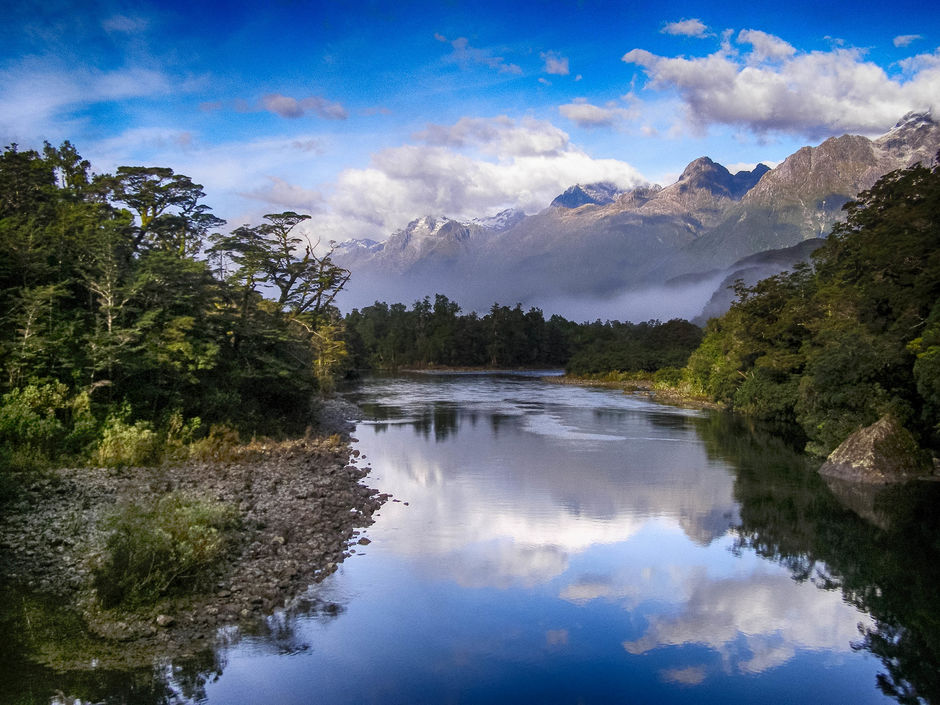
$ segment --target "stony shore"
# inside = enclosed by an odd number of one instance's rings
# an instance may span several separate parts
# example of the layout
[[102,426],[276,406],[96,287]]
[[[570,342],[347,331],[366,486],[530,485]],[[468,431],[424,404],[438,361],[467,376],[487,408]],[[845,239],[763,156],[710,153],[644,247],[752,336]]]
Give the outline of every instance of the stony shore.
[[[6,507],[0,521],[0,575],[4,583],[56,598],[64,607],[79,616],[100,648],[94,662],[144,663],[158,655],[190,650],[194,643],[210,643],[221,626],[254,623],[300,598],[307,588],[335,570],[338,563],[370,542],[363,530],[372,523],[372,515],[388,497],[360,483],[370,470],[357,451],[350,451],[348,419],[356,407],[336,401],[321,409],[321,427],[307,438],[277,443],[256,443],[240,448],[225,460],[125,469],[71,468],[54,471],[30,483],[16,502]],[[169,491],[180,491],[195,497],[226,502],[239,509],[241,528],[226,562],[205,591],[182,598],[168,599],[145,610],[100,609],[91,585],[91,569],[103,550],[105,518],[122,502],[144,502]]]

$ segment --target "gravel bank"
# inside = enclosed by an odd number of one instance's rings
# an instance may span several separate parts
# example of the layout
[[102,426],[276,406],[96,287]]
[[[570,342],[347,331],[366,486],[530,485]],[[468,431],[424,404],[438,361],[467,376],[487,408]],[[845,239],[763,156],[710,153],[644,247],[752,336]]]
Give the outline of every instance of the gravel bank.
[[[369,541],[362,533],[387,497],[360,483],[370,469],[350,452],[348,434],[332,434],[273,444],[256,444],[239,449],[237,456],[224,462],[203,462],[116,471],[96,468],[73,468],[58,470],[28,486],[19,500],[6,507],[0,520],[0,576],[7,582],[61,599],[64,609],[76,609],[95,638],[124,645],[111,656],[126,662],[145,662],[156,654],[188,649],[194,641],[212,640],[220,626],[255,622],[297,599],[307,588],[335,570],[338,563]],[[91,567],[101,554],[104,536],[101,523],[121,502],[145,502],[169,491],[181,491],[195,497],[223,501],[239,508],[242,527],[227,561],[203,594],[167,600],[146,611],[100,610],[91,587]],[[324,407],[319,432],[351,429],[348,420],[357,411],[355,407],[339,401]],[[96,654],[97,663],[110,657]]]

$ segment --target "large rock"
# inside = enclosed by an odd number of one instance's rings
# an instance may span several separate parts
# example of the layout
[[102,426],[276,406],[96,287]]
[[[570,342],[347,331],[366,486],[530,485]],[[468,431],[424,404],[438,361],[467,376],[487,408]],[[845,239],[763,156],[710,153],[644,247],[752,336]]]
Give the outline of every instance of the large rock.
[[909,431],[904,428],[891,415],[886,415],[877,422],[850,435],[828,458],[819,470],[821,475],[857,482],[876,484],[885,484],[904,481],[928,475],[932,472],[932,464],[928,456],[919,446]]

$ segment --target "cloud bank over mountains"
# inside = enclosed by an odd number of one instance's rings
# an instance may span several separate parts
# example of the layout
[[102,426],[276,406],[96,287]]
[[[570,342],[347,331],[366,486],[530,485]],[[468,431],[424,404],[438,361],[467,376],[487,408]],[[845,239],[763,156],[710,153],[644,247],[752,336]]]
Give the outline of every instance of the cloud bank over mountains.
[[[800,51],[785,40],[759,30],[745,29],[735,35],[731,29],[723,32],[720,50],[706,56],[693,58],[660,56],[639,47],[624,54],[621,61],[643,68],[652,90],[673,93],[682,107],[684,120],[692,129],[703,130],[714,124],[733,125],[758,133],[773,132],[795,133],[817,138],[843,132],[879,134],[898,116],[913,110],[933,109],[940,100],[940,51],[914,56],[899,62],[900,71],[893,75],[865,57],[864,49],[836,47],[828,51]],[[895,46],[907,46],[916,36],[895,37]],[[677,30],[673,33],[702,36]]]
[[[934,108],[940,94],[940,51],[932,44],[939,31],[937,19],[896,11],[890,21],[839,24],[852,40],[820,40],[824,27],[812,26],[798,8],[741,26],[741,7],[710,8],[699,16],[663,17],[661,7],[624,7],[602,0],[592,9],[574,5],[535,17],[500,4],[401,7],[395,13],[365,12],[353,19],[339,8],[235,8],[221,21],[206,9],[169,0],[159,6],[144,0],[130,12],[99,3],[77,12],[67,4],[40,14],[15,6],[0,33],[0,139],[29,149],[70,139],[99,172],[125,164],[167,165],[203,184],[216,213],[235,226],[287,208],[315,215],[306,227],[319,239],[378,238],[427,213],[463,218],[513,207],[535,213],[571,184],[608,181],[625,189],[646,182],[668,182],[692,159],[707,154],[729,164],[754,159],[775,163],[806,141],[849,132],[877,135],[907,111]],[[852,8],[860,16],[873,10]]]

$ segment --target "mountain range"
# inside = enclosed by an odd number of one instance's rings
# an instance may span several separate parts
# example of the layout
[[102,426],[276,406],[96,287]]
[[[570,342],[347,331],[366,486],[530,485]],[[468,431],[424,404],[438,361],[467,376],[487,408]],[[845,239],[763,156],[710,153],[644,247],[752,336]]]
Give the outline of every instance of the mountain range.
[[751,283],[805,260],[843,215],[842,206],[887,173],[919,162],[931,163],[940,149],[940,126],[929,113],[909,113],[892,130],[874,139],[853,135],[830,138],[818,146],[801,148],[773,169],[761,163],[752,170],[734,173],[705,156],[692,161],[671,186],[648,185],[622,192],[610,183],[574,184],[542,211],[531,215],[510,209],[491,217],[460,221],[441,216],[423,216],[382,241],[350,240],[336,246],[334,261],[352,271],[350,287],[339,304],[345,309],[368,305],[377,300],[408,303],[441,292],[468,310],[486,311],[495,302],[535,306],[579,320],[605,319],[642,320],[680,316],[701,321],[726,310],[732,299],[727,286],[739,278]]

